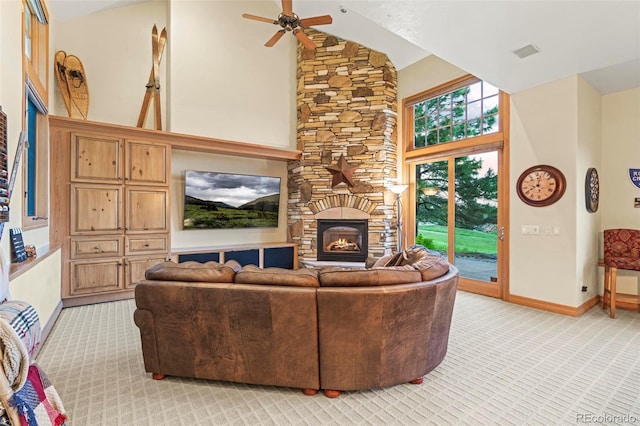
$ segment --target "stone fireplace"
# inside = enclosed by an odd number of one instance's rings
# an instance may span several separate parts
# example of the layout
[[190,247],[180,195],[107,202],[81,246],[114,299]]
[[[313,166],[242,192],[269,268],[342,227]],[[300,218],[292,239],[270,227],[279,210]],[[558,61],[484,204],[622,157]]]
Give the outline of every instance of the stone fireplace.
[[354,219],[317,219],[317,261],[336,261],[363,262],[366,260],[368,252],[368,220]]
[[[396,70],[385,54],[371,50],[362,45],[307,28],[305,32],[319,47],[313,51],[298,46],[297,80],[298,84],[297,99],[298,113],[297,136],[298,149],[303,152],[300,160],[288,162],[288,240],[298,243],[298,252],[301,259],[314,260],[324,256],[323,243],[318,236],[318,220],[364,220],[368,224],[362,241],[367,247],[362,250],[373,256],[381,256],[396,248],[394,196],[386,189],[386,185],[396,183],[397,171],[396,135],[397,93]],[[349,178],[336,181],[334,174],[337,168],[349,174]]]

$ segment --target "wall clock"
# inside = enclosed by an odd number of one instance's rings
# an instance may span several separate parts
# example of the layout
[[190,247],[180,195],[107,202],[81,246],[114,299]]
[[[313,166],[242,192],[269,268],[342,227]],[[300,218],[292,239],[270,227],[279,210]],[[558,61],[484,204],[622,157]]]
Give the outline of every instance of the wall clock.
[[585,194],[586,208],[588,212],[592,213],[597,211],[599,204],[599,179],[598,174],[596,168],[588,168],[586,173],[585,182]]
[[545,165],[536,165],[525,170],[519,177],[516,184],[517,194],[523,202],[531,206],[540,207],[551,205],[560,199],[564,194],[566,187],[566,181],[565,177],[561,171],[553,166]]

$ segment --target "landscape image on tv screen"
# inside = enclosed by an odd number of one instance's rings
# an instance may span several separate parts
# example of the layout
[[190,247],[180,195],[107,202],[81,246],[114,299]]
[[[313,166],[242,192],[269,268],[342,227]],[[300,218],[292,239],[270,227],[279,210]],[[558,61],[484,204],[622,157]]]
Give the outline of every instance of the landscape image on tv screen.
[[184,220],[183,229],[209,229],[242,228],[277,227],[280,195],[280,177],[274,177],[199,171],[186,171],[185,178]]

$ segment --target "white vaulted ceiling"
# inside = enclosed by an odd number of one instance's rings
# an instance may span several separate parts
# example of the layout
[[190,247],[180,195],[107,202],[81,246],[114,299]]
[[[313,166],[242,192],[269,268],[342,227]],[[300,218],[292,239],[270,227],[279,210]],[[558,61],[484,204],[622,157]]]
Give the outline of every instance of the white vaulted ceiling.
[[[573,75],[581,75],[603,94],[614,92],[640,86],[640,0],[566,0],[505,0],[501,1],[481,0],[447,0],[293,0],[293,9],[301,18],[329,14],[333,17],[333,24],[318,26],[317,29],[364,45],[387,54],[398,70],[432,54],[510,93],[513,93]],[[77,1],[69,0],[49,0],[50,8],[59,20],[111,7],[116,7],[138,2],[134,0]],[[540,53],[521,59],[512,52],[529,44],[538,46]],[[254,25],[250,23],[238,16],[238,25]],[[280,0],[269,0],[277,3],[280,9]]]

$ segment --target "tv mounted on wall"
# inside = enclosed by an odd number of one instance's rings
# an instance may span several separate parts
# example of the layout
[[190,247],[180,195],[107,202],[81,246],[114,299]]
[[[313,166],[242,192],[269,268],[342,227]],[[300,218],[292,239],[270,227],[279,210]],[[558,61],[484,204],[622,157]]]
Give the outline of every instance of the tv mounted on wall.
[[183,229],[210,229],[243,228],[277,227],[280,195],[280,177],[261,176],[201,171],[186,171],[185,176],[184,218]]

